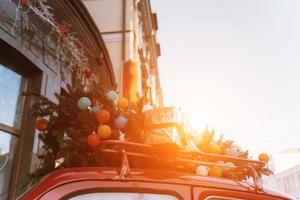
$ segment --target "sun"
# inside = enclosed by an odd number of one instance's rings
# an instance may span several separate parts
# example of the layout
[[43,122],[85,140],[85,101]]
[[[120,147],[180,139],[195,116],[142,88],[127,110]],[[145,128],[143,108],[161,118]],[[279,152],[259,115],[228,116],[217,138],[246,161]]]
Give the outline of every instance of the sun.
[[186,108],[184,106],[182,109],[184,120],[185,125],[190,129],[197,133],[202,131],[206,129],[206,128],[211,126],[208,122],[204,115],[203,115],[195,110],[184,109]]

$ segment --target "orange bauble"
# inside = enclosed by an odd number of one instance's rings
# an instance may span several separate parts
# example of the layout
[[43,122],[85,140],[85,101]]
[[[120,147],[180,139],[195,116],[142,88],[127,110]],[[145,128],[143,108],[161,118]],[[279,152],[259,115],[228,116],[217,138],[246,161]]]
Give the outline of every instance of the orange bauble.
[[98,135],[94,133],[93,133],[89,135],[87,139],[87,142],[89,146],[95,149],[100,143],[101,141]]
[[99,123],[107,123],[110,119],[110,113],[106,110],[104,109],[102,110],[98,112],[97,111],[96,118]]
[[108,139],[111,135],[111,128],[107,125],[101,125],[100,127],[99,125],[98,132],[98,136],[102,139]]
[[210,144],[209,148],[209,152],[215,154],[220,154],[221,153],[221,149],[219,145],[217,144]]
[[42,118],[37,120],[35,125],[36,129],[42,132],[47,131],[48,129],[48,120]]
[[263,162],[269,162],[270,159],[268,155],[269,154],[263,153],[262,152],[259,156],[259,160]]
[[119,108],[124,110],[128,108],[129,104],[128,100],[125,98],[120,98],[117,103],[117,104]]
[[209,169],[211,170],[208,171],[208,175],[214,177],[222,177],[222,169],[219,167],[215,166]]

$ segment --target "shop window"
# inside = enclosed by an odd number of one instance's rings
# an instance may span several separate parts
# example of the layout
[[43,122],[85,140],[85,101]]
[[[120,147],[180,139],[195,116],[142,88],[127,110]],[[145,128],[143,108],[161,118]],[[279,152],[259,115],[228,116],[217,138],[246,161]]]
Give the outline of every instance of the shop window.
[[25,86],[25,80],[22,76],[5,66],[0,64],[0,199],[5,199],[7,198],[13,173],[13,165],[16,155],[16,149],[21,125],[23,102],[23,97],[21,94]]

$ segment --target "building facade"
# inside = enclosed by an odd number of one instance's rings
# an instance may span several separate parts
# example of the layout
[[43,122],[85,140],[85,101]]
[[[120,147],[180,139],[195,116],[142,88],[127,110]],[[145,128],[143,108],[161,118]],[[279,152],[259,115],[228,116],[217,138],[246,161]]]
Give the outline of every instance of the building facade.
[[277,174],[268,177],[264,177],[263,180],[264,185],[274,189],[288,194],[292,196],[296,199],[300,199],[300,165],[297,165],[297,166]]
[[75,70],[82,73],[86,70],[90,71],[97,82],[101,82],[106,88],[115,88],[115,79],[111,62],[103,40],[96,25],[81,1],[54,0],[48,1],[42,1],[0,0],[0,117],[0,199],[14,199],[25,190],[30,179],[29,174],[34,171],[37,164],[35,158],[39,150],[38,137],[35,128],[35,119],[32,107],[36,100],[34,96],[24,96],[23,93],[34,92],[46,97],[54,102],[59,103],[55,95],[64,92],[68,92],[66,85],[71,83],[71,73]]
[[156,14],[152,13],[150,0],[82,0],[101,31],[101,35],[106,43],[113,65],[116,79],[118,83],[118,89],[122,95],[126,97],[131,101],[136,101],[136,95],[145,97],[146,102],[158,107],[163,106],[163,99],[161,90],[157,60],[160,55],[160,46],[157,42],[156,37],[156,32],[158,28]]

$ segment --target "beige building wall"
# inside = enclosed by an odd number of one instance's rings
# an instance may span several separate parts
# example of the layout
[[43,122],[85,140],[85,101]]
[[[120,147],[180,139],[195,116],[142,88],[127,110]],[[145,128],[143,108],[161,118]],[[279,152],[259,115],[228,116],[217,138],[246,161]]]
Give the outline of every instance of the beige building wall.
[[114,72],[118,86],[118,90],[122,96],[123,63],[129,60],[135,61],[138,65],[138,70],[137,74],[138,78],[138,92],[140,96],[150,96],[149,102],[157,106],[162,106],[162,99],[157,62],[157,58],[160,54],[159,46],[156,42],[156,37],[155,35],[157,28],[156,14],[154,19],[151,11],[150,0],[83,0],[84,4],[94,20],[99,29],[104,40],[110,56],[113,66]]
[[[122,70],[123,62],[131,59],[139,62],[138,49],[137,51],[138,42],[137,38],[139,33],[138,20],[138,14],[136,9],[135,0],[125,0],[126,8],[125,15],[126,17],[124,22],[123,19],[123,8],[124,0],[83,0],[84,3],[100,30],[111,58],[117,83],[118,83],[118,90],[122,93]],[[123,37],[125,38],[125,45],[124,56],[123,54]],[[123,30],[125,32],[123,36]]]

